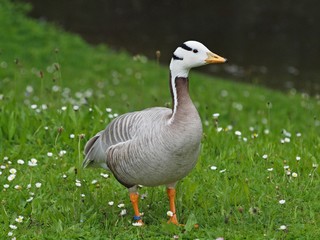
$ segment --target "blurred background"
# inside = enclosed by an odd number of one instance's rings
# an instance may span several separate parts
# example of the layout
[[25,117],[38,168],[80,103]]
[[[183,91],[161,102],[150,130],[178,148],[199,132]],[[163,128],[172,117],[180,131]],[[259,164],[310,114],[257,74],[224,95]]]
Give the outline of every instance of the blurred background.
[[320,91],[320,71],[319,67],[320,47],[320,16],[319,12],[320,2],[315,0],[294,1],[286,0],[273,1],[239,0],[216,1],[208,0],[164,0],[160,1],[136,0],[54,0],[24,0],[34,6],[29,15],[42,21],[50,21],[68,31],[77,33],[90,43],[95,44],[103,43],[116,50],[125,50],[134,55],[139,54],[144,55],[151,59],[156,59],[156,51],[161,50],[160,63],[167,65],[175,48],[186,40],[197,40],[203,43],[212,51],[229,59],[229,64],[210,66],[198,70],[239,81],[263,85],[275,89],[286,90],[294,88],[300,91],[318,95]]

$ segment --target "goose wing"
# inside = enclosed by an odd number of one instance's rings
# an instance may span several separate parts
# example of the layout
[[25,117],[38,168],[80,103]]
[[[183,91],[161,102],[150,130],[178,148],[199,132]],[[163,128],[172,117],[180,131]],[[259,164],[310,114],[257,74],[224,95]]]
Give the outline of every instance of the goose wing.
[[[151,108],[140,111],[123,114],[115,119],[102,131],[98,133],[87,142],[84,149],[85,159],[83,163],[83,167],[92,166],[102,167],[109,170],[107,158],[112,158],[114,154],[114,150],[116,147],[117,153],[121,147],[121,155],[125,153],[126,156],[132,154],[135,150],[130,148],[133,140],[140,139],[154,131],[153,126],[155,125],[160,126],[171,113],[171,110],[167,108],[158,107],[154,108]],[[155,124],[156,121],[159,124]]]
[[107,150],[112,146],[130,141],[133,138],[141,120],[141,112],[132,112],[120,116],[115,119],[103,130],[98,133],[87,142],[84,149],[85,156],[85,160],[83,162],[83,167],[92,166],[102,167],[108,169],[107,162],[106,164],[107,156]]

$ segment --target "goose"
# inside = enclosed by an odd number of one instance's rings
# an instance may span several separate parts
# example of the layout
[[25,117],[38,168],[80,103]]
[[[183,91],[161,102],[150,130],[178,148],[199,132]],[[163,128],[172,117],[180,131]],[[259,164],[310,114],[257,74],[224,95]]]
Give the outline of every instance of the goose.
[[169,68],[170,72],[169,84],[172,100],[172,108],[154,107],[140,111],[130,112],[117,117],[103,130],[99,132],[88,141],[84,148],[85,158],[83,162],[83,167],[101,167],[111,171],[116,179],[129,190],[129,195],[134,211],[133,224],[137,226],[144,225],[138,205],[139,196],[138,189],[139,185],[151,187],[165,185],[167,190],[171,215],[168,223],[179,224],[176,214],[175,201],[177,182],[186,176],[194,167],[197,161],[200,150],[200,146],[202,135],[202,124],[198,112],[189,95],[189,82],[188,75],[191,68],[214,63],[225,63],[226,59],[212,52],[200,42],[194,41],[186,41],[175,50],[172,56]]

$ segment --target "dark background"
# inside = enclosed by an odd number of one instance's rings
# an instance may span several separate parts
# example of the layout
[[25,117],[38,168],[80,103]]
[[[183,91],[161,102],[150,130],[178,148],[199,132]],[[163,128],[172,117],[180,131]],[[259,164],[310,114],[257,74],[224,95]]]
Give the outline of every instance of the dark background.
[[151,59],[155,59],[155,52],[160,49],[161,53],[160,61],[164,64],[168,64],[172,53],[176,47],[186,40],[197,40],[204,43],[210,50],[229,59],[229,64],[205,68],[207,72],[245,82],[262,84],[269,87],[283,90],[293,88],[313,94],[318,94],[320,90],[320,72],[319,67],[320,43],[320,2],[315,0],[293,1],[286,0],[272,1],[249,0],[245,1],[235,0],[224,1],[204,0],[193,1],[185,0],[164,0],[160,1],[140,0],[54,0],[26,0],[34,6],[29,15],[42,21],[51,21],[61,26],[67,31],[76,32],[89,42],[93,44],[104,43],[115,49],[123,49],[133,54],[143,54]]

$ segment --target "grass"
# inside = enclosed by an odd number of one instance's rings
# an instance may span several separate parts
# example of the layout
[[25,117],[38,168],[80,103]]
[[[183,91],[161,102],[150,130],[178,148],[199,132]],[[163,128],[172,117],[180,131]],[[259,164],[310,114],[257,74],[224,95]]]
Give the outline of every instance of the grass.
[[[1,51],[0,58],[0,192],[0,239],[173,239],[215,239],[219,237],[226,239],[318,239],[320,235],[320,187],[319,173],[320,145],[319,98],[296,92],[281,93],[256,86],[240,84],[191,72],[190,90],[204,123],[204,131],[202,151],[196,169],[178,184],[177,206],[178,216],[184,227],[178,227],[166,224],[168,204],[163,187],[141,189],[140,193],[147,196],[139,203],[147,226],[138,228],[132,226],[132,211],[127,192],[110,174],[101,169],[80,169],[83,158],[82,150],[85,143],[93,134],[102,129],[118,114],[153,106],[164,106],[170,103],[168,84],[168,69],[142,56],[131,56],[122,52],[114,52],[106,46],[90,46],[79,37],[65,32],[49,24],[28,19],[25,15],[26,5],[14,5],[6,0],[0,2],[0,47]],[[118,215],[125,208],[128,214],[122,216]],[[212,113],[220,113],[219,117],[214,119]],[[125,204],[122,209],[117,206],[121,203]],[[200,226],[196,229],[192,226],[196,223]]]

